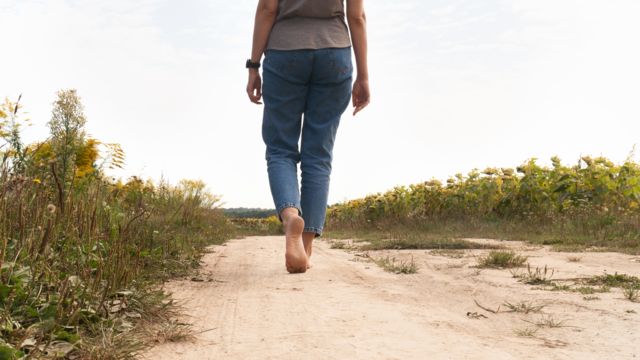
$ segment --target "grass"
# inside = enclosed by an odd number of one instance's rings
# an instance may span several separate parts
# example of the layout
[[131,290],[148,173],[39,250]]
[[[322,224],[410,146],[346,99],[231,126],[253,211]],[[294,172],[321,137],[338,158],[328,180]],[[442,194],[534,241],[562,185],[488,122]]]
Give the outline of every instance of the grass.
[[463,250],[445,249],[436,249],[430,251],[430,254],[438,256],[440,256],[457,259],[464,258],[465,254]]
[[571,291],[580,293],[581,294],[586,295],[590,295],[598,293],[606,293],[610,291],[610,288],[606,286],[602,286],[597,288],[596,287],[586,286],[581,286],[571,289]]
[[420,232],[410,228],[398,227],[390,229],[364,229],[354,230],[350,229],[344,230],[330,230],[326,232],[326,236],[337,239],[357,239],[356,242],[366,242],[358,247],[362,250],[409,249],[419,250],[455,250],[478,249],[496,249],[500,247],[494,245],[484,244],[453,237],[447,233],[440,233]]
[[529,285],[551,285],[551,280],[555,272],[555,270],[547,267],[547,264],[543,268],[537,267],[532,270],[530,265],[531,264],[527,264],[527,272],[520,274],[515,274],[514,277],[517,277],[522,282]]
[[582,259],[582,257],[580,256],[568,256],[567,259],[569,262],[580,262]]
[[547,305],[541,305],[535,304],[531,302],[523,302],[525,301],[513,304],[509,302],[506,302],[502,305],[511,311],[509,312],[513,312],[526,314],[533,313],[538,313]]
[[162,323],[158,328],[153,334],[155,341],[159,343],[174,342],[180,342],[193,339],[194,338],[193,331],[190,324],[181,322],[174,319],[170,319],[172,320]]
[[640,278],[624,274],[608,274],[604,274],[599,276],[595,276],[583,279],[581,281],[586,284],[591,285],[598,285],[612,287],[625,287],[629,286],[634,287],[640,287]]
[[545,290],[575,292],[584,295],[583,299],[588,301],[593,300],[599,300],[598,296],[592,296],[595,294],[610,292],[612,288],[621,288],[625,298],[635,302],[640,300],[640,280],[638,277],[624,274],[605,274],[588,277],[551,281],[550,278],[544,281],[535,282],[539,285],[543,285],[541,288]]
[[514,330],[514,332],[515,334],[520,337],[529,337],[527,338],[535,337],[539,329],[537,328],[533,328],[530,327],[526,328],[518,329]]
[[382,258],[373,259],[374,263],[375,263],[386,271],[397,274],[413,274],[417,273],[419,269],[417,265],[414,261],[412,256],[411,261],[402,260],[398,260],[394,257],[392,258],[387,256]]
[[349,250],[354,248],[352,241],[338,240],[331,240],[330,243],[330,248],[332,249],[336,249]]
[[600,293],[606,293],[610,292],[610,288],[607,286],[603,286],[597,287],[572,284],[558,284],[552,281],[547,288],[543,287],[543,289],[554,291],[561,291],[574,292],[579,293],[585,295],[590,295]]
[[478,267],[483,268],[511,268],[520,267],[524,265],[527,261],[527,257],[518,255],[512,251],[494,251],[489,252],[486,256],[482,257],[478,260]]
[[551,315],[543,315],[542,317],[537,320],[533,321],[533,322],[525,320],[525,321],[533,324],[539,327],[555,328],[564,327],[566,322],[565,320],[559,320],[554,317]]
[[[7,102],[0,104],[0,325],[0,358],[13,358],[22,352],[30,358],[44,357],[46,352],[65,353],[68,358],[118,359],[131,357],[151,341],[144,329],[170,322],[175,315],[174,306],[163,292],[157,290],[162,282],[170,278],[189,274],[197,268],[207,245],[224,243],[234,231],[217,206],[220,199],[209,192],[203,182],[196,180],[182,180],[176,186],[163,181],[153,183],[134,176],[125,181],[112,179],[107,173],[108,168],[123,168],[125,154],[117,144],[105,144],[86,136],[83,108],[75,90],[58,92],[50,123],[50,135],[45,141],[25,145],[21,139],[20,106]],[[178,332],[170,336],[151,336],[155,339],[181,338]]]
[[630,286],[623,288],[623,294],[626,299],[633,302],[638,302],[640,299],[640,289],[636,287]]
[[[340,239],[358,239],[369,242],[363,249],[373,250],[384,249],[460,249],[500,249],[502,246],[482,244],[464,239],[476,238],[526,241],[532,244],[551,246],[553,250],[563,252],[602,251],[612,251],[631,254],[640,254],[640,241],[628,238],[638,231],[638,221],[635,217],[635,223],[611,229],[605,234],[595,234],[584,229],[590,227],[600,228],[594,224],[582,226],[578,223],[572,223],[570,219],[554,219],[524,221],[513,219],[481,219],[473,218],[461,220],[449,217],[426,219],[420,221],[410,218],[391,218],[387,220],[382,219],[375,222],[349,222],[332,218],[330,210],[325,234],[330,237]],[[579,256],[571,255],[569,261],[580,262]],[[618,237],[614,235],[620,231],[626,232]]]

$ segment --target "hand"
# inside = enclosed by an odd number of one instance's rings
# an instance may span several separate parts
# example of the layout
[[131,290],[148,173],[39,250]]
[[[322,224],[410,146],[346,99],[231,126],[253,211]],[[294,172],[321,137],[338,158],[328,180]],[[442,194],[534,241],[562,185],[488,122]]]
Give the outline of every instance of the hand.
[[261,99],[262,94],[261,89],[262,84],[261,81],[261,77],[257,69],[249,69],[249,76],[246,90],[249,97],[250,101],[256,104],[262,104]]
[[363,109],[369,104],[370,100],[369,84],[367,79],[356,78],[356,79],[353,85],[352,96],[352,101],[354,108],[353,116]]

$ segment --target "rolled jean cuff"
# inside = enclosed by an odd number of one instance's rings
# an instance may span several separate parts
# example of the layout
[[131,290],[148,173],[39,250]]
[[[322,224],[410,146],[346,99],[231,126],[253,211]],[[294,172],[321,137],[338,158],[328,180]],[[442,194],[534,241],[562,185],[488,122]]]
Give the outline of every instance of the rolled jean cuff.
[[305,227],[303,231],[304,232],[311,232],[315,233],[315,237],[320,237],[322,234],[323,229],[322,228],[310,227]]
[[300,206],[292,203],[284,203],[276,207],[278,219],[282,222],[282,219],[280,215],[282,211],[283,210],[287,208],[294,208],[298,210],[299,216],[302,216],[302,211]]

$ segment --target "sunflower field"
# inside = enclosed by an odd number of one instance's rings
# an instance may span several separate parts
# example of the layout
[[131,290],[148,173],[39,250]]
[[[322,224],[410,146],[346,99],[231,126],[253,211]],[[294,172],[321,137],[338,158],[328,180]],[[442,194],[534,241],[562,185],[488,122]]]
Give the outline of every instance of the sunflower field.
[[483,171],[474,170],[465,176],[460,174],[450,178],[444,183],[434,180],[408,186],[399,186],[389,191],[334,205],[328,209],[328,227],[333,230],[360,230],[373,229],[382,230],[400,227],[453,229],[453,235],[472,236],[480,230],[492,229],[489,235],[508,238],[541,240],[545,243],[568,243],[609,248],[624,248],[633,252],[640,251],[640,164],[633,161],[631,155],[623,164],[616,164],[603,157],[595,158],[584,156],[573,166],[563,165],[558,157],[551,158],[551,166],[540,166],[534,158],[515,168],[488,168]]

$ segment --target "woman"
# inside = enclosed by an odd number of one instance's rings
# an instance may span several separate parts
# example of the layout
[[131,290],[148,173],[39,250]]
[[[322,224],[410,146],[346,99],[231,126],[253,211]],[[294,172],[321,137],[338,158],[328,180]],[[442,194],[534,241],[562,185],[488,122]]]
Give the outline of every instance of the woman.
[[[322,234],[326,214],[333,145],[340,118],[352,97],[355,115],[369,104],[366,27],[366,20],[362,0],[346,0],[346,17],[349,27],[345,22],[345,0],[259,0],[255,21],[252,54],[246,65],[249,70],[247,93],[252,103],[261,104],[260,99],[264,97],[264,108],[262,134],[266,147],[266,156],[270,187],[278,215],[283,224],[286,242],[285,264],[289,273],[302,273],[308,269],[314,238]],[[357,76],[352,88],[351,41],[354,49],[357,68]],[[264,85],[259,72],[260,60],[265,55],[263,70]],[[297,167],[299,161],[301,170],[301,189],[298,188]]]

